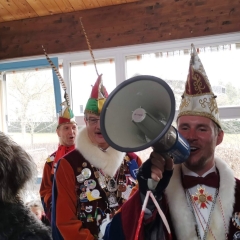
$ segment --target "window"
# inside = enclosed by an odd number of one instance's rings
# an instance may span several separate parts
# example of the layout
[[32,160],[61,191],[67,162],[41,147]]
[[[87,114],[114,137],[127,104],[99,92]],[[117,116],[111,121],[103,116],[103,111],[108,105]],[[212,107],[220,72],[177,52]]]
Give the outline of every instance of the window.
[[[200,58],[202,62],[212,87],[213,91],[217,96],[218,106],[222,107],[225,106],[233,106],[240,105],[240,98],[238,97],[240,94],[240,81],[236,80],[240,78],[240,68],[237,66],[240,61],[240,49],[238,49],[236,44],[228,44],[226,45],[220,45],[212,47],[204,47],[198,49]],[[126,56],[127,74],[127,78],[140,74],[152,75],[160,78],[166,81],[170,85],[174,92],[176,100],[176,107],[179,107],[180,102],[188,72],[188,69],[190,57],[190,49],[183,49],[176,51],[171,51],[152,53],[130,56]]]
[[84,110],[83,105],[80,105],[80,114],[83,114],[84,112]]
[[58,80],[55,75],[53,78],[53,72],[47,61],[44,59],[43,61],[39,60],[4,64],[0,65],[0,69],[7,70],[2,73],[2,99],[4,103],[1,113],[4,117],[4,123],[5,127],[4,132],[27,151],[31,155],[37,166],[38,174],[36,177],[36,183],[34,187],[34,191],[30,192],[27,201],[33,199],[39,198],[39,190],[43,169],[47,156],[51,153],[55,151],[58,144],[58,139],[55,131],[57,125],[56,102],[56,98],[58,103],[62,100],[57,98],[61,95],[56,89],[60,89]]
[[[94,65],[92,61],[85,62],[79,62],[71,63],[70,68],[71,75],[72,91],[73,108],[73,112],[75,116],[83,116],[84,110],[83,106],[85,106],[89,98],[91,93],[92,87],[97,79],[97,74]],[[103,83],[106,88],[109,94],[116,86],[115,63],[113,59],[106,59],[102,60],[96,60],[97,69],[99,74],[103,74],[102,77]]]

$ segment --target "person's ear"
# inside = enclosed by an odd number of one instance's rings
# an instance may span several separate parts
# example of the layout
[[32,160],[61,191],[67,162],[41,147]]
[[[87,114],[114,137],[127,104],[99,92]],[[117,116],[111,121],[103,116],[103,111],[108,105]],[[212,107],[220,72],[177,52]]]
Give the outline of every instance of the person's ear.
[[224,133],[221,129],[219,132],[218,132],[216,145],[218,145],[223,141]]

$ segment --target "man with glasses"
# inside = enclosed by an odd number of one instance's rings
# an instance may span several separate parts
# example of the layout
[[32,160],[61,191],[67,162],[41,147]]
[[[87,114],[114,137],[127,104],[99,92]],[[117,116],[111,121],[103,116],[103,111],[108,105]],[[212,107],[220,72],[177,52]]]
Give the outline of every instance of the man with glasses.
[[86,126],[79,130],[76,142],[76,149],[63,157],[59,162],[56,171],[54,179],[53,198],[53,217],[52,222],[53,238],[69,240],[76,239],[102,239],[107,224],[116,211],[129,196],[136,179],[137,168],[141,165],[141,161],[135,153],[122,153],[110,147],[102,136],[100,126],[100,114],[104,103],[108,95],[106,90],[102,83],[101,74],[92,89],[91,95],[86,105],[84,118]]

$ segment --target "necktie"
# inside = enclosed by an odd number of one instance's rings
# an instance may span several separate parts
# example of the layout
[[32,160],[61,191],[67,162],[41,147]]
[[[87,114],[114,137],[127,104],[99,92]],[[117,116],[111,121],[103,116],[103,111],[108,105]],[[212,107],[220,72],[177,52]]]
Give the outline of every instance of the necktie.
[[204,177],[196,177],[192,176],[184,175],[182,180],[183,186],[186,189],[193,187],[199,184],[201,185],[205,185],[211,187],[218,188],[219,186],[219,175],[215,172],[211,172],[213,173],[210,173]]

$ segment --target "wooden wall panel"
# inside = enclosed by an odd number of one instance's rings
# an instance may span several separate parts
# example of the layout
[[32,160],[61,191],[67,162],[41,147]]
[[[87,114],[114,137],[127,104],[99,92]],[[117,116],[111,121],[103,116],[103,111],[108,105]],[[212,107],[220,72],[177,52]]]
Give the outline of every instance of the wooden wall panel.
[[87,44],[79,23],[79,17],[81,17],[93,49],[113,47],[178,39],[234,32],[240,31],[240,0],[167,0],[143,0],[138,2],[100,8],[80,11],[72,13],[68,13],[16,21],[0,23],[0,59],[6,59],[27,56],[43,55],[41,45],[44,45],[48,53],[60,53],[85,50],[87,49]]

